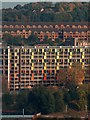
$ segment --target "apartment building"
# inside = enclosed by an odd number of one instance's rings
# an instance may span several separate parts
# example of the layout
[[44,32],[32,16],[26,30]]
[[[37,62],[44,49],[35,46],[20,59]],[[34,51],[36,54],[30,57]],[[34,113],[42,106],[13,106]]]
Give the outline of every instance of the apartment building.
[[[85,67],[85,71],[87,72],[87,68],[89,67],[90,63],[90,46],[59,46],[38,45],[34,46],[14,46],[12,47],[8,46],[4,48],[3,49],[3,74],[5,74],[6,78],[8,81],[8,89],[11,91],[16,91],[22,89],[30,88],[36,86],[42,85],[47,86],[54,86],[58,85],[57,74],[60,68],[69,67],[67,66],[72,66],[73,61],[74,62],[77,62],[82,63],[82,67]],[[90,80],[90,76],[88,73],[85,77],[85,82],[89,82]]]
[[50,38],[56,40],[54,39],[59,38],[60,34],[59,35],[59,30],[62,30],[63,28],[63,38],[65,38],[65,39],[69,37],[75,38],[82,39],[86,40],[90,38],[90,33],[89,29],[90,27],[88,22],[69,22],[71,23],[67,22],[61,22],[55,23],[57,22],[53,23],[55,22],[40,22],[42,23],[37,22],[33,23],[35,22],[31,23],[25,23],[9,22],[2,22],[2,25],[0,25],[0,28],[2,28],[2,31],[0,31],[0,37],[2,38],[5,33],[10,34],[13,36],[20,36],[26,38],[28,38],[31,34],[32,33],[36,34],[40,40],[44,39],[45,35],[46,36],[50,39]]

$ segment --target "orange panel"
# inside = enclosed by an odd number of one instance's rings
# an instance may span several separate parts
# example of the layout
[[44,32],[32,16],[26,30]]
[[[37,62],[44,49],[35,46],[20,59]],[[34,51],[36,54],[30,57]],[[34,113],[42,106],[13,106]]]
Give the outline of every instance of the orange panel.
[[42,70],[42,74],[44,74],[44,70]]
[[34,80],[34,73],[32,73],[31,81],[32,80]]

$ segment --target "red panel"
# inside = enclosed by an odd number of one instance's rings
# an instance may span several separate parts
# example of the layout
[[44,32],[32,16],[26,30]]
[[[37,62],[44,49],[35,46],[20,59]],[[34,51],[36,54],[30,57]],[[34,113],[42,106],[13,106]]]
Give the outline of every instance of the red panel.
[[44,76],[44,80],[46,80],[46,76]]

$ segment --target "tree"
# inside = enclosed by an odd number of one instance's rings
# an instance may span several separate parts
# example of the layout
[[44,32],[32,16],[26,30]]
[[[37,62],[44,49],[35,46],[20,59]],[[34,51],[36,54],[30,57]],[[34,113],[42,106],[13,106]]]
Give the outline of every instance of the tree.
[[[88,18],[89,14],[88,16],[88,5],[89,7],[88,3],[78,3],[80,4],[72,3],[73,4],[69,3],[56,3],[54,4],[49,2],[48,4],[44,2],[40,3],[30,3],[23,6],[19,5],[15,6],[12,10],[11,8],[3,9],[2,12],[3,12],[2,17],[3,21],[17,21],[18,23],[18,19],[20,21],[22,21],[22,16],[24,15],[25,20],[23,21],[34,22],[58,22],[62,21],[60,22],[65,22],[69,21],[71,22],[80,21],[78,22],[82,21],[86,21],[90,20]],[[42,7],[44,10],[45,11],[41,11]],[[16,18],[18,17],[19,19]],[[83,10],[83,14],[82,12]]]
[[19,10],[21,10],[22,6],[18,4],[18,5],[14,7],[14,9]]
[[64,86],[67,82],[67,68],[61,68],[57,74],[57,76],[56,74],[57,78],[58,84],[63,84]]
[[[72,21],[72,17],[69,13],[62,11],[64,12],[61,12],[55,13],[55,17],[54,22],[63,22],[61,21],[65,22],[69,22]],[[66,18],[66,19],[65,20],[65,18]]]
[[28,98],[27,100],[29,92],[26,90],[23,91],[20,91],[18,95],[16,95],[16,105],[15,106],[17,110],[22,110],[23,108],[26,109],[27,107],[27,102]]
[[7,45],[17,45],[15,46],[23,45],[24,40],[22,40],[24,39],[20,37],[22,36],[15,36],[15,37],[9,34],[4,34],[3,39],[4,43]]
[[87,100],[88,109],[90,112],[90,90],[88,91]]
[[83,69],[81,64],[76,62],[77,63],[72,63],[74,64],[70,67],[66,68],[62,68],[60,69],[58,75],[57,73],[58,82],[59,84],[63,84],[65,86],[72,81],[73,82],[78,85],[82,84],[82,83],[84,80],[84,67]]
[[29,93],[28,102],[29,106],[33,106],[31,107],[33,108],[35,112],[41,112],[43,114],[47,114],[55,111],[55,103],[54,98],[51,92],[47,89],[43,87],[38,87],[40,88],[35,88]]
[[85,110],[85,105],[87,105],[87,95],[85,91],[86,90],[80,89],[78,89],[79,98],[78,103],[79,107],[80,105],[80,110]]
[[[71,66],[71,68],[68,68],[68,72],[69,78],[68,76],[69,79],[73,79],[77,84],[78,85],[82,84],[82,83],[84,80],[84,68],[82,68],[82,65],[80,63],[76,62],[72,64],[74,65]],[[71,77],[72,78],[70,78],[70,77]]]
[[64,110],[65,106],[64,100],[62,99],[64,99],[63,92],[64,91],[58,91],[54,93],[55,105],[55,110],[56,112],[60,112]]
[[65,90],[64,91],[64,101],[68,106],[69,102],[70,104],[71,98],[69,91]]
[[6,93],[2,95],[2,110],[6,109],[9,110],[13,104],[13,97],[10,93]]
[[26,41],[26,44],[33,45],[38,44],[39,43],[39,39],[38,36],[33,33],[31,33],[31,34]]

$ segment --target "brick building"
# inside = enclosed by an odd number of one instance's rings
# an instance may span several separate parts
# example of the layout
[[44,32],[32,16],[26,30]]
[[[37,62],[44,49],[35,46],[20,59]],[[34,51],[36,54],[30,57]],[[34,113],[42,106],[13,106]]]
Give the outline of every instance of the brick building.
[[43,40],[45,36],[48,36],[48,38],[55,39],[59,37],[59,30],[62,30],[63,28],[63,37],[64,39],[70,37],[75,38],[82,39],[86,40],[90,38],[90,33],[89,29],[90,27],[88,22],[65,22],[61,23],[61,22],[56,23],[52,22],[43,22],[37,23],[39,22],[31,23],[25,23],[9,22],[11,23],[7,22],[2,22],[2,26],[1,24],[0,28],[2,28],[2,31],[0,31],[0,37],[3,37],[3,34],[7,33],[12,35],[15,36],[20,36],[26,38],[28,38],[31,34],[32,33],[36,34],[41,41],[42,38]]

